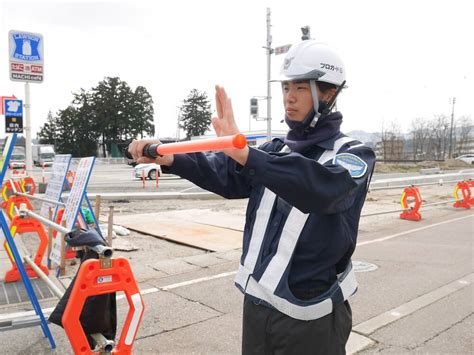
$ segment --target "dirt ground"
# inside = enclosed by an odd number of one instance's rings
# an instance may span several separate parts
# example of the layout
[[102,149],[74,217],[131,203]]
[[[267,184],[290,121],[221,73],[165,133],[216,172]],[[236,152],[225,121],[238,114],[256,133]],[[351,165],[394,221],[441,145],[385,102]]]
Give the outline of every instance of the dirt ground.
[[[239,214],[244,218],[247,203],[249,199],[231,200],[220,199],[200,200],[147,200],[127,201],[123,200],[117,201],[103,201],[101,208],[101,220],[106,220],[106,213],[110,206],[114,206],[114,215],[125,215],[177,210],[203,209],[208,209],[214,211],[224,211]],[[420,186],[419,189],[422,200],[422,211],[427,210],[434,211],[451,207],[452,203],[447,203],[454,200],[454,182],[440,186],[438,185]],[[380,212],[401,209],[400,200],[403,190],[402,188],[377,190],[368,193],[362,214],[370,214],[376,212]],[[376,220],[387,220],[387,222],[394,218],[398,218],[400,212],[395,212],[388,214],[383,214],[379,216],[363,217],[361,221],[361,227],[366,223],[372,223]],[[423,207],[423,204],[437,203],[438,202],[446,202],[445,204]],[[409,205],[413,205],[412,201],[408,200]]]
[[[133,215],[154,212],[163,212],[175,210],[199,210],[223,211],[237,215],[244,219],[248,199],[234,200],[227,200],[220,198],[215,199],[195,200],[132,200],[102,201],[100,219],[102,223],[107,221],[109,206],[114,206],[114,215]],[[117,252],[116,255],[120,255],[132,260],[148,260],[160,255],[160,260],[199,254],[205,251],[190,247],[176,244],[132,230],[128,236],[117,236],[114,240],[113,245]],[[367,197],[359,227],[359,234],[365,233],[381,235],[392,226],[400,221],[399,217],[401,208],[400,199],[403,188],[370,191]],[[455,183],[440,185],[420,186],[419,188],[423,203],[421,210],[422,218],[428,220],[434,220],[446,213],[447,209],[452,209],[453,194]],[[144,270],[137,270],[137,280],[145,282],[148,278],[149,271],[144,265]],[[37,245],[36,240],[28,242],[28,238],[20,238],[26,241],[25,246],[33,253]],[[68,260],[67,275],[74,275],[78,265],[71,265]],[[382,212],[374,216],[363,216],[372,213]],[[434,206],[425,206],[431,203],[441,203]],[[408,200],[409,206],[413,205],[413,201]],[[410,221],[404,222],[405,223],[417,223]],[[132,245],[133,249],[127,250]]]

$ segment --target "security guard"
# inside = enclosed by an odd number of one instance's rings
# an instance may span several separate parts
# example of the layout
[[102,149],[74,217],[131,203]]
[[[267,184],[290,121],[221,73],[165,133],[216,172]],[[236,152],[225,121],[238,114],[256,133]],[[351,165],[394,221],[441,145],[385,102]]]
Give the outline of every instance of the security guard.
[[[244,354],[343,354],[352,325],[351,309],[346,299],[356,292],[357,285],[351,263],[351,256],[355,249],[360,215],[376,159],[373,151],[365,145],[342,134],[339,129],[342,122],[342,113],[333,111],[335,100],[345,85],[345,70],[342,61],[330,47],[312,40],[306,40],[292,47],[285,58],[281,72],[281,79],[286,116],[285,120],[290,129],[284,141],[276,138],[258,148],[230,149],[214,154],[195,153],[163,156],[154,160],[142,156],[144,146],[157,140],[134,141],[128,150],[138,162],[155,162],[162,165],[163,171],[179,175],[208,190],[227,198],[249,198],[247,210],[241,261],[235,281],[237,287],[245,294],[244,305],[242,350]],[[216,102],[218,117],[211,119],[217,136],[233,135],[239,132],[234,119],[231,101],[222,87],[216,86]]]

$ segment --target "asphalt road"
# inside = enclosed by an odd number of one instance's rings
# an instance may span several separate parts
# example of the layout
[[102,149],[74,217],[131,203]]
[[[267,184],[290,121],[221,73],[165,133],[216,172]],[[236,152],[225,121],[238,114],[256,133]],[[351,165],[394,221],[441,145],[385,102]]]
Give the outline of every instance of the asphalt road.
[[[358,266],[359,292],[351,299],[354,326],[347,352],[397,354],[473,354],[473,275],[474,263],[473,248],[474,214],[469,210],[457,210],[448,205],[441,205],[427,211],[420,223],[401,220],[395,215],[368,217],[362,221],[354,260]],[[130,259],[145,302],[145,313],[134,346],[134,354],[240,354],[242,296],[232,284],[241,250],[219,253],[212,253],[135,233],[129,240],[141,249],[132,253],[116,253]],[[56,326],[50,326],[57,344],[57,350],[51,350],[39,327],[0,332],[1,353],[9,354],[30,353],[53,354],[71,353],[70,346],[63,330]],[[110,186],[121,180],[121,188],[133,179],[125,177],[132,169],[126,167],[119,169],[121,173],[112,175],[108,169],[96,169],[91,182],[91,187],[113,177]],[[191,186],[171,178],[160,182],[160,188],[185,189]],[[0,310],[0,317],[15,312],[22,314],[31,308],[28,303]],[[128,306],[125,300],[119,297],[119,325],[123,323]],[[42,301],[42,306],[46,311],[55,305],[56,299]]]

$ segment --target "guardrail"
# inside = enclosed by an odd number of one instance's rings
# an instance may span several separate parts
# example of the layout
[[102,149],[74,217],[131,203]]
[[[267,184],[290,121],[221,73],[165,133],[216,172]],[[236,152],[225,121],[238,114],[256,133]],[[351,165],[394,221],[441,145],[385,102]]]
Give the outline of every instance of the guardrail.
[[[96,158],[95,160],[95,164],[127,164],[127,159],[123,157],[119,157],[121,158]],[[72,157],[71,162],[77,164],[81,158],[73,158]]]

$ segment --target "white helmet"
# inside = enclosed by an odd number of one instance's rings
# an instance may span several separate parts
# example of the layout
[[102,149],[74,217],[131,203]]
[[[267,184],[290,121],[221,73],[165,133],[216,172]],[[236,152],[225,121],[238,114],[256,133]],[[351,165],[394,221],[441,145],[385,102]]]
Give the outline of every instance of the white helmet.
[[345,80],[345,70],[344,65],[338,54],[325,44],[317,42],[314,40],[305,40],[291,47],[287,53],[281,68],[280,76],[280,81],[313,80],[324,82],[340,86]]
[[[314,113],[309,112],[309,116],[302,123],[307,127],[315,127],[322,114],[327,114],[332,108],[332,106],[341,89],[345,86],[345,70],[343,62],[338,55],[329,47],[325,44],[317,42],[314,40],[306,40],[292,46],[286,55],[281,68],[279,81],[309,81],[313,100],[313,105]],[[334,97],[331,104],[324,109],[321,107],[322,112],[318,112],[320,107],[316,86],[316,82],[323,82],[335,85],[338,89]]]

